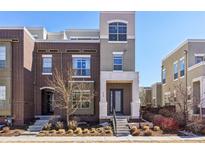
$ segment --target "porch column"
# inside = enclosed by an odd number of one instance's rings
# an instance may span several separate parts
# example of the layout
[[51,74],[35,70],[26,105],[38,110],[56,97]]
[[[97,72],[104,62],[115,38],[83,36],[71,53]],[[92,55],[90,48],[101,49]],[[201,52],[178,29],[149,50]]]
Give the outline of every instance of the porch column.
[[134,119],[138,119],[139,117],[140,104],[139,103],[139,88],[138,81],[138,77],[137,77],[133,79],[132,86],[132,95],[131,110],[131,118]]
[[106,79],[103,79],[101,75],[100,88],[100,99],[99,108],[100,106],[99,110],[99,114],[101,115],[99,115],[100,119],[105,119],[107,116],[107,107],[106,92]]

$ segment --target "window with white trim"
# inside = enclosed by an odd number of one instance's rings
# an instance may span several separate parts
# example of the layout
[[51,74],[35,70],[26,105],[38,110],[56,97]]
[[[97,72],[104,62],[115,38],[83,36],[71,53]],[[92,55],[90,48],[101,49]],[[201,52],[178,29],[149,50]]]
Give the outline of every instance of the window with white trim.
[[118,71],[122,71],[123,69],[123,54],[113,54],[113,70]]
[[89,90],[85,90],[87,91],[77,92],[79,91],[73,92],[72,98],[73,108],[86,109],[90,108],[91,99],[90,92]]
[[174,79],[175,81],[178,77],[178,63],[176,61],[173,65],[174,73]]
[[166,69],[163,69],[162,72],[162,83],[165,84],[166,82]]
[[1,69],[5,68],[6,64],[6,47],[4,46],[0,46],[0,69]]
[[127,41],[127,25],[126,23],[118,22],[113,22],[109,24],[109,41]]
[[180,58],[180,77],[184,76],[185,72],[185,62],[183,57],[181,60]]
[[90,57],[73,57],[73,62],[74,76],[90,76]]
[[204,61],[204,56],[195,56],[195,64],[197,64],[203,61]]
[[6,100],[6,86],[0,86],[0,100]]
[[43,65],[42,74],[52,74],[52,55],[43,55],[42,57]]

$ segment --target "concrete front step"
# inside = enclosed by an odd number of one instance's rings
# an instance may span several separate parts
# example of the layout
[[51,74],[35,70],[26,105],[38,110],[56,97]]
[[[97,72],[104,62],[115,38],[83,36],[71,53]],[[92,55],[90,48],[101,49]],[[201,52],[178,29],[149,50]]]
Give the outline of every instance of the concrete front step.
[[28,131],[33,132],[37,132],[41,131],[46,124],[49,123],[50,119],[51,120],[59,119],[61,117],[58,115],[36,115],[35,118],[39,119],[37,120],[36,121],[33,125],[29,126]]
[[126,136],[130,135],[130,132],[128,126],[128,122],[127,118],[123,117],[125,118],[121,117],[120,119],[119,116],[116,120],[116,135],[119,136]]
[[35,118],[37,118],[41,120],[46,120],[59,119],[60,117],[60,115],[36,115]]

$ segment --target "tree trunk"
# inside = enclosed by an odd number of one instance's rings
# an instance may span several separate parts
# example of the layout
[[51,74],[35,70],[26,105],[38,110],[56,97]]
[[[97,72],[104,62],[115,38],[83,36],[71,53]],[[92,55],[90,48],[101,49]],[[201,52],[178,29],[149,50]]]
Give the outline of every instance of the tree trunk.
[[69,128],[69,116],[70,116],[68,112],[68,109],[66,112],[66,119],[67,125]]

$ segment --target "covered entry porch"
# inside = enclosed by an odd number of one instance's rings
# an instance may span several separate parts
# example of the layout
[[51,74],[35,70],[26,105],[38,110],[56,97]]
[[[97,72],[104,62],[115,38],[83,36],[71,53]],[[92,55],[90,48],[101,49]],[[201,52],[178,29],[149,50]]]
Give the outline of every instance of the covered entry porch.
[[105,71],[101,71],[100,96],[100,109],[99,107],[100,115],[100,120],[111,119],[113,116],[113,109],[115,109],[116,113],[117,116],[122,117],[126,117],[130,119],[138,119],[139,117],[139,106],[140,108],[138,90],[139,89],[138,84],[138,73],[136,72],[119,72]]

